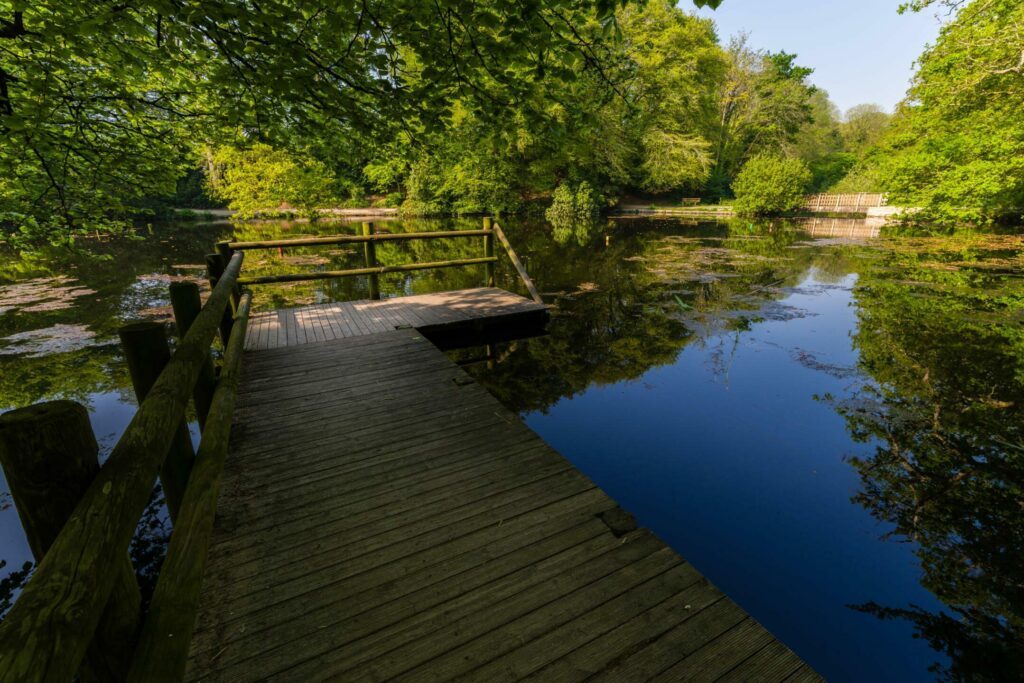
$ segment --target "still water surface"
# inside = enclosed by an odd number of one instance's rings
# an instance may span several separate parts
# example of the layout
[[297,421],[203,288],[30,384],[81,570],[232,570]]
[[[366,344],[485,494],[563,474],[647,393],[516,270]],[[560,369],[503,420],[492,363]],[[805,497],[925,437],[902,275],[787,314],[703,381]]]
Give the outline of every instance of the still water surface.
[[[923,681],[946,677],[1003,680],[1016,678],[1024,661],[1024,573],[1019,560],[1024,550],[1024,439],[1020,414],[1024,405],[1024,289],[1020,235],[995,233],[889,234],[855,221],[702,223],[630,218],[568,230],[524,222],[502,221],[547,301],[556,304],[548,335],[490,348],[492,360],[465,367],[541,435],[831,681]],[[167,226],[133,239],[86,245],[79,255],[56,252],[6,260],[0,270],[0,410],[62,396],[88,404],[97,436],[109,449],[135,410],[116,340],[116,327],[131,319],[169,319],[168,282],[203,278],[203,256],[217,238],[251,239],[353,230],[347,225],[271,223]],[[245,271],[263,274],[360,265],[361,251],[320,247],[251,256]],[[263,287],[254,302],[261,308],[366,297],[367,282],[359,279]],[[382,276],[385,296],[480,286],[479,267]],[[481,256],[477,240],[380,244],[377,256],[384,264]],[[17,569],[29,556],[7,494],[0,501],[0,557]],[[476,221],[380,223],[381,230],[476,228]],[[522,290],[509,264],[501,263],[498,285]],[[450,352],[465,361],[485,354],[481,348]]]

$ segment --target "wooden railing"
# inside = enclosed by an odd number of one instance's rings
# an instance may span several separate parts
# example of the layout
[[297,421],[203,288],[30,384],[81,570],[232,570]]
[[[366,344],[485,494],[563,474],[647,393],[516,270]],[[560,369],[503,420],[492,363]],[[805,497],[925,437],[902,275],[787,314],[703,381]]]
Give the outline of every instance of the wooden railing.
[[[138,410],[101,468],[98,463],[96,443],[85,408],[70,401],[50,402],[0,415],[0,458],[38,566],[0,626],[0,681],[70,681],[80,672],[83,680],[180,681],[183,677],[232,416],[251,297],[237,289],[244,254],[238,252],[225,262],[213,255],[212,292],[205,305],[200,306],[198,287],[178,287],[172,293],[181,338],[172,357],[161,327],[127,326],[121,335],[139,402]],[[128,555],[128,547],[160,474],[174,525],[168,552],[147,614],[142,622],[139,589]],[[181,438],[188,402],[193,396],[202,431],[198,457],[193,457],[188,432]],[[214,376],[210,348],[219,326],[226,351],[219,378]]]
[[886,202],[886,195],[878,193],[822,193],[806,196],[804,202],[804,208],[810,211],[819,212],[832,212],[841,213],[845,212],[858,213],[866,212],[870,208],[884,206]]
[[[328,270],[239,278],[239,285],[252,285],[369,276],[369,292],[372,299],[380,299],[379,278],[382,274],[478,265],[486,265],[486,282],[488,286],[495,286],[494,265],[498,260],[494,253],[494,237],[498,239],[531,296],[537,303],[543,303],[542,298],[501,228],[489,218],[484,218],[482,230],[468,230],[402,233],[376,233],[372,223],[361,223],[361,234],[257,241],[225,241],[217,244],[218,251],[225,257],[238,251],[347,244],[364,244],[364,267],[341,270]],[[482,257],[430,262],[386,265],[378,264],[375,245],[380,242],[461,238],[483,237]]]
[[[375,234],[371,224],[363,224],[363,234],[255,242],[221,242],[206,260],[212,291],[204,306],[194,282],[171,285],[171,297],[180,340],[172,356],[162,323],[140,323],[124,326],[119,332],[139,408],[103,466],[99,467],[96,442],[85,407],[70,401],[55,401],[12,411],[0,416],[0,461],[38,566],[0,626],[0,682],[84,680],[121,681],[180,681],[184,677],[230,433],[251,302],[241,285],[371,275],[371,292],[379,298],[376,276],[382,273],[485,264],[488,286],[494,286],[494,237],[500,242],[535,301],[544,302],[501,228],[485,218],[482,230],[387,234]],[[362,242],[367,268],[244,278],[241,271],[245,250]],[[127,550],[159,476],[174,527],[148,612],[142,615],[140,590]],[[382,241],[483,237],[483,257],[402,265],[377,265],[374,244]],[[198,452],[194,452],[185,417],[191,398],[202,433]],[[211,345],[218,330],[225,349],[219,375],[211,356]]]

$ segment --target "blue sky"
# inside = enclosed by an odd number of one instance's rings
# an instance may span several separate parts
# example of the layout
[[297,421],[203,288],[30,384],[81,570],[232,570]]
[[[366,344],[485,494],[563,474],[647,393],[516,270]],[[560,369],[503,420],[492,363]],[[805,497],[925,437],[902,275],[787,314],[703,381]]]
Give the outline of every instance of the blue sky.
[[[860,0],[856,2],[829,0],[724,0],[717,10],[702,9],[696,13],[716,20],[723,45],[733,35],[744,31],[749,33],[751,47],[798,54],[797,64],[816,69],[810,81],[828,92],[832,100],[843,111],[860,103],[876,103],[890,110],[903,98],[913,72],[913,63],[927,43],[934,42],[940,25],[934,9],[901,15],[896,12],[901,0]],[[680,6],[689,10],[695,9],[690,0],[682,0]]]

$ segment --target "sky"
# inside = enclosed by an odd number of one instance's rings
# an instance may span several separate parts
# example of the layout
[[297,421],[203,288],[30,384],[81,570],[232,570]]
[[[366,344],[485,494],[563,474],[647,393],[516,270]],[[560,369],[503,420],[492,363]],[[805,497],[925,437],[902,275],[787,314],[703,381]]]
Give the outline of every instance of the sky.
[[[797,64],[815,69],[809,80],[826,91],[842,112],[857,104],[875,103],[890,111],[904,96],[913,73],[913,64],[927,43],[933,43],[940,25],[936,9],[900,15],[896,12],[902,0],[724,0],[717,10],[701,9],[696,13],[716,20],[723,45],[731,36],[744,31],[750,34],[750,47],[798,54]],[[690,0],[682,0],[680,6],[689,10],[695,9]]]

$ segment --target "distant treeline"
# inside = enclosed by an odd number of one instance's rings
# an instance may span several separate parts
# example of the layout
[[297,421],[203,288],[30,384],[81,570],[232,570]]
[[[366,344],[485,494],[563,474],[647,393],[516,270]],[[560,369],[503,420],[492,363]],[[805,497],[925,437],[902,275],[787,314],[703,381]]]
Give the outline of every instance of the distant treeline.
[[583,182],[603,204],[625,193],[659,196],[700,197],[712,202],[733,197],[733,183],[747,161],[760,155],[796,159],[809,171],[801,191],[823,191],[842,181],[884,133],[891,117],[875,105],[860,105],[843,114],[809,79],[812,69],[797,65],[796,55],[755,50],[743,36],[722,45],[712,21],[696,17],[664,0],[621,9],[615,16],[618,35],[603,42],[592,63],[555,54],[548,57],[557,68],[538,67],[527,96],[497,111],[471,111],[456,100],[442,130],[400,130],[394,137],[354,152],[347,144],[327,145],[316,150],[290,151],[260,143],[207,149],[205,166],[213,194],[245,213],[284,204],[297,208],[377,202],[417,214],[516,213],[537,198],[543,203],[561,185],[575,193]]
[[[202,13],[163,4],[100,4],[84,0],[44,0],[0,10],[0,237],[14,244],[41,239],[59,242],[79,232],[114,228],[177,203],[197,208],[229,204],[243,213],[284,205],[300,211],[373,202],[421,214],[506,213],[549,203],[557,188],[604,205],[623,193],[673,197],[732,198],[747,162],[760,160],[740,187],[889,192],[892,204],[925,207],[922,217],[976,222],[1016,213],[1024,206],[1024,81],[1019,41],[1005,39],[1024,18],[1024,6],[1018,0],[947,0],[952,18],[923,56],[909,96],[892,117],[870,104],[840,114],[793,54],[755,50],[742,35],[724,44],[711,21],[694,17],[667,0],[642,3],[599,0],[543,0],[531,3],[394,0],[385,4],[343,0],[315,10],[304,0],[267,0],[257,10],[242,0],[204,1]],[[784,204],[776,196],[746,205],[758,211]],[[946,0],[919,0],[913,10]]]

